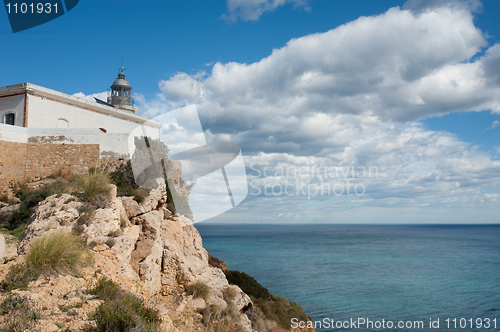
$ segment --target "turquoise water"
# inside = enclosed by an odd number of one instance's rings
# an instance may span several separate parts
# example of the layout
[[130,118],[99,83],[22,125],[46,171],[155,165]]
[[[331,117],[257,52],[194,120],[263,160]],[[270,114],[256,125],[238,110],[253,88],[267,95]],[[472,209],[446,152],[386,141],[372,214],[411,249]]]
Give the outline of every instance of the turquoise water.
[[[400,225],[279,225],[214,225],[201,223],[196,226],[203,238],[204,246],[214,256],[225,261],[231,269],[243,271],[254,277],[273,293],[299,303],[314,320],[321,320],[325,318],[342,321],[364,317],[374,321],[423,321],[425,326],[421,331],[428,330],[429,318],[440,319],[440,328],[432,330],[454,331],[458,330],[475,331],[495,330],[493,319],[497,321],[496,330],[500,330],[500,226]],[[479,328],[477,318],[491,320],[489,329]],[[451,320],[447,329],[446,318],[452,319],[457,318],[457,330]],[[466,328],[460,328],[460,317],[467,319]],[[322,328],[317,331],[328,331],[333,330]],[[391,329],[374,329],[378,331]]]

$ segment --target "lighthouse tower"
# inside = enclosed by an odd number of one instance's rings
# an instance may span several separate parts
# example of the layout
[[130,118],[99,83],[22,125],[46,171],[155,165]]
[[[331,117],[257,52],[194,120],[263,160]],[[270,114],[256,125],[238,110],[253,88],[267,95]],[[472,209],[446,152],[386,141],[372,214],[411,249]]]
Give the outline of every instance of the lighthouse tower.
[[113,83],[111,87],[110,94],[108,97],[107,102],[117,108],[133,112],[135,112],[134,101],[132,94],[132,88],[129,83],[125,78],[124,69],[123,64],[119,71],[118,76]]

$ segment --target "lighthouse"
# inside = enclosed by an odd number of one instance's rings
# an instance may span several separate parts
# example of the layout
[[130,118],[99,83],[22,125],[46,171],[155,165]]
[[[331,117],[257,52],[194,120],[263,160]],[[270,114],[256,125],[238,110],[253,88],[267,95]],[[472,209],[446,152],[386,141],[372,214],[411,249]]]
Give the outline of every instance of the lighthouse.
[[118,73],[118,77],[114,81],[111,87],[110,93],[107,100],[107,103],[110,104],[116,108],[125,110],[135,112],[134,101],[132,93],[132,88],[129,82],[125,78],[124,69],[123,64]]

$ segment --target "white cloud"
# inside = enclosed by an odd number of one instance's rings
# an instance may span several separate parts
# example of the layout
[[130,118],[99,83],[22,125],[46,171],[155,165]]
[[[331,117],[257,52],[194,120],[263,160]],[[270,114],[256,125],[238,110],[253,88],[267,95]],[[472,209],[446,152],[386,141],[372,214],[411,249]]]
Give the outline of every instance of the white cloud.
[[487,130],[491,130],[499,126],[500,125],[500,121],[496,120],[492,123],[491,127],[486,128]]
[[[474,26],[472,11],[477,9],[473,1],[457,3],[441,2],[440,6],[423,7],[423,0],[408,9],[393,8],[381,15],[361,18],[332,30],[291,40],[282,48],[256,63],[216,63],[209,74],[193,75],[179,73],[159,85],[166,96],[149,103],[155,107],[143,107],[150,114],[184,103],[196,104],[208,138],[213,141],[230,141],[241,145],[248,166],[256,163],[259,170],[268,165],[272,171],[279,167],[302,166],[309,164],[343,167],[378,167],[378,178],[350,180],[366,185],[366,195],[349,203],[367,208],[376,206],[446,208],[450,209],[467,206],[491,207],[492,197],[489,188],[500,186],[500,163],[449,133],[425,130],[418,121],[432,115],[461,111],[478,111],[489,110],[500,114],[500,45],[494,45],[486,50],[484,56],[470,60],[487,45],[481,31]],[[279,176],[272,176],[267,180],[279,184],[288,180]],[[331,184],[346,183],[345,179],[329,179]],[[306,183],[316,183],[317,179],[305,179]],[[316,197],[317,202],[326,197]]]
[[160,81],[160,89],[168,96],[170,101],[179,102],[185,100],[191,100],[196,99],[200,96],[201,90],[201,83],[195,79],[198,77],[192,77],[184,73],[178,73],[166,81]]
[[310,10],[309,2],[313,0],[227,0],[227,4],[228,14],[224,15],[224,18],[234,21],[241,19],[247,21],[257,21],[260,17],[260,16],[266,12],[271,12],[277,9],[277,8],[286,4],[292,4],[296,7],[300,7],[308,11]]
[[73,94],[73,96],[91,101],[95,102],[95,99],[93,98],[96,98],[105,102],[107,102],[108,93],[105,90],[104,92],[96,93],[89,95],[85,95],[84,93],[80,92]]

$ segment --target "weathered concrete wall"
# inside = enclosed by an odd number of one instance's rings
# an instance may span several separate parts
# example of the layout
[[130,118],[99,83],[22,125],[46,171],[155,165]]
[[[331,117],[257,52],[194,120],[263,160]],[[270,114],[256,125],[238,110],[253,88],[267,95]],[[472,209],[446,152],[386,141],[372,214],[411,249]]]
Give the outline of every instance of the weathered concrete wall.
[[101,155],[101,159],[130,159],[131,154],[130,151],[130,143],[133,147],[133,136],[126,133],[99,133],[99,139]]
[[95,144],[100,145],[100,157],[103,159],[130,159],[133,154],[135,149],[134,142],[134,136],[140,136],[148,133],[139,127],[132,133],[102,133],[99,129],[91,128],[66,129],[56,128],[26,128],[2,124],[0,122],[0,140],[5,141],[21,143],[41,143],[64,144]]

